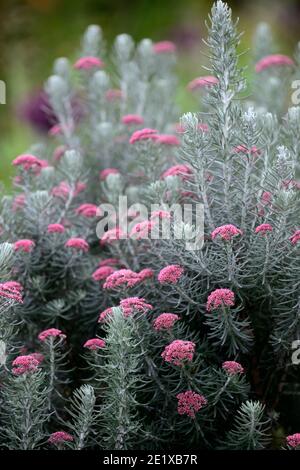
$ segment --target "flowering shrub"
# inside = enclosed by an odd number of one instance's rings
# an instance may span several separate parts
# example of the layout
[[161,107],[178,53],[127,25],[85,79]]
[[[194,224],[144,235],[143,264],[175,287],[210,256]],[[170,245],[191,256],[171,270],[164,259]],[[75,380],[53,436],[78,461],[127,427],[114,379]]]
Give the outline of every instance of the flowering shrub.
[[[35,145],[12,162],[17,171],[14,194],[1,196],[0,223],[0,403],[0,446],[15,449],[162,449],[175,446],[179,449],[226,449],[299,448],[299,427],[286,407],[286,397],[298,398],[297,365],[292,363],[292,343],[300,338],[299,291],[299,197],[300,111],[298,107],[285,108],[290,84],[300,70],[299,49],[293,59],[267,50],[271,42],[269,28],[260,25],[255,35],[252,67],[254,79],[251,95],[238,62],[239,35],[230,10],[221,0],[212,7],[207,42],[208,52],[207,75],[192,79],[187,88],[199,102],[199,113],[188,113],[179,118],[175,103],[176,79],[174,72],[176,46],[167,40],[154,44],[147,39],[135,45],[130,35],[118,35],[109,58],[100,27],[90,26],[84,34],[80,55],[73,65],[64,57],[57,60],[45,88],[55,115],[55,125],[49,133],[49,141]],[[179,223],[172,205],[181,208],[188,204],[196,216],[196,205],[201,203],[204,213],[203,246],[190,250],[186,243],[193,223]],[[105,216],[125,196],[132,208]],[[280,442],[272,437],[280,430],[286,437]],[[161,237],[165,224],[170,224],[169,236]],[[142,216],[137,205],[142,203],[148,213]],[[74,103],[79,98],[80,112],[74,112]],[[128,215],[128,227],[123,224],[124,215]]]

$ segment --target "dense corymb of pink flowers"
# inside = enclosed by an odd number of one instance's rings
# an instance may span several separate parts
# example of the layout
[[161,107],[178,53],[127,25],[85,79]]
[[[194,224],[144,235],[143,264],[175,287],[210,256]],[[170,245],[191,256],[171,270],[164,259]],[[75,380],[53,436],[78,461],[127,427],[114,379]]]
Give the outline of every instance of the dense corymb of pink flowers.
[[244,373],[244,369],[241,364],[235,361],[224,361],[222,365],[222,369],[228,373],[230,375],[235,375]]
[[82,251],[87,252],[89,249],[89,244],[84,239],[80,238],[70,238],[65,244],[65,246],[69,248],[73,248],[79,251]]
[[163,210],[159,210],[151,212],[150,219],[154,220],[157,219],[171,219],[171,215],[170,212]]
[[129,143],[132,144],[133,144],[140,141],[149,140],[157,140],[158,135],[158,131],[155,129],[147,128],[143,128],[145,129],[138,130],[134,132],[130,138]]
[[190,179],[192,172],[192,171],[188,166],[183,164],[179,164],[171,167],[166,170],[162,173],[161,178],[163,179],[170,176],[177,176],[181,178],[182,180],[186,180]]
[[153,305],[146,303],[145,298],[131,297],[121,300],[120,305],[122,309],[124,316],[127,317],[135,313],[147,313],[148,311],[153,309]]
[[[56,197],[59,197],[65,199],[69,196],[71,192],[71,188],[69,184],[65,181],[61,181],[58,186],[53,187],[51,194]],[[78,182],[73,193],[74,196],[78,195],[78,194],[86,189],[86,184],[82,182]]]
[[167,134],[159,134],[156,140],[158,143],[163,145],[170,146],[178,146],[180,145],[180,141],[175,135]]
[[107,277],[106,281],[103,286],[103,288],[108,289],[115,289],[121,287],[129,288],[133,287],[139,283],[140,283],[142,279],[140,277],[138,273],[136,273],[129,269],[121,269],[117,271],[115,271]]
[[229,289],[225,288],[220,288],[222,289],[217,289],[212,292],[208,297],[206,307],[207,311],[210,311],[218,309],[222,307],[229,307],[234,306],[235,301],[235,297],[234,292]]
[[286,441],[289,446],[293,448],[300,448],[300,433],[295,433],[295,434],[287,436],[286,439]]
[[153,325],[154,329],[158,331],[163,330],[168,330],[172,329],[176,321],[180,319],[178,315],[170,313],[163,313],[160,315],[154,320]]
[[13,211],[17,211],[19,209],[23,208],[25,204],[26,198],[25,194],[19,194],[14,198],[12,207]]
[[14,166],[22,166],[25,171],[27,171],[30,169],[35,169],[42,166],[42,160],[31,154],[22,154],[17,157],[12,162]]
[[117,227],[115,228],[114,228],[105,232],[101,238],[100,243],[101,245],[110,244],[117,240],[126,238],[125,234],[124,233],[121,228]]
[[146,268],[142,270],[138,273],[138,274],[141,281],[143,281],[148,279],[152,279],[154,276],[154,271],[150,268]]
[[290,238],[291,243],[294,245],[298,244],[297,243],[300,239],[300,230],[296,230],[292,236]]
[[275,55],[269,55],[264,57],[256,63],[255,67],[255,71],[259,73],[260,72],[271,67],[284,66],[292,66],[294,65],[294,61],[289,57],[285,55],[277,54],[273,54]]
[[56,338],[58,337],[63,339],[66,338],[66,335],[62,333],[62,331],[58,329],[54,328],[50,328],[41,332],[38,336],[38,339],[43,342],[49,337]]
[[242,235],[242,231],[232,224],[228,224],[216,228],[212,233],[211,236],[213,240],[218,237],[220,237],[224,240],[228,241],[232,239],[234,237],[238,235]]
[[65,227],[61,224],[57,223],[55,224],[49,224],[47,228],[47,232],[50,233],[64,233],[65,229]]
[[234,152],[238,154],[241,153],[246,154],[250,153],[252,155],[257,156],[262,152],[255,146],[253,146],[249,149],[243,145],[237,145],[233,150]]
[[207,400],[204,396],[192,391],[188,391],[180,393],[175,397],[178,399],[178,413],[181,415],[186,415],[194,419],[196,414],[201,408],[207,404]]
[[176,52],[176,46],[173,42],[166,40],[165,41],[161,41],[154,44],[153,47],[155,54],[167,54]]
[[108,275],[109,276],[116,271],[116,269],[110,266],[101,266],[92,274],[92,278],[96,281],[101,281],[107,279]]
[[140,125],[144,123],[144,118],[141,116],[137,114],[126,114],[128,115],[124,115],[121,119],[121,122],[126,125]]
[[185,362],[192,362],[195,350],[195,343],[188,341],[178,340],[174,340],[173,342],[166,346],[164,351],[162,352],[161,357],[167,362],[177,366],[183,366]]
[[109,175],[114,174],[120,174],[119,170],[115,168],[107,168],[100,171],[99,176],[100,176],[100,180],[104,181]]
[[14,243],[14,250],[17,251],[21,251],[26,252],[28,253],[32,251],[35,246],[35,245],[34,241],[27,239],[20,239]]
[[218,83],[218,79],[216,77],[212,76],[201,76],[203,77],[198,77],[191,81],[188,85],[188,89],[191,91],[207,87],[214,85]]
[[109,318],[113,313],[113,311],[111,307],[108,308],[104,310],[104,311],[100,313],[100,315],[98,319],[98,323],[103,323],[109,319]]
[[88,203],[84,203],[86,204],[81,204],[75,211],[77,214],[83,216],[83,217],[92,218],[100,215],[100,210],[96,205]]
[[75,439],[70,434],[64,431],[58,431],[51,434],[48,440],[49,443],[54,444],[61,444],[65,442],[71,442]]
[[12,371],[14,375],[22,375],[30,372],[34,372],[38,369],[39,363],[39,361],[32,355],[28,355],[26,356],[18,356],[12,363],[13,367]]
[[24,302],[23,301],[22,296],[23,289],[22,285],[18,282],[14,281],[6,281],[8,282],[0,283],[0,297],[3,297],[9,299],[14,300],[20,303]]
[[177,284],[184,272],[184,268],[182,266],[178,265],[168,265],[159,272],[158,276],[158,280],[160,284]]
[[255,232],[256,234],[260,233],[265,234],[268,232],[272,232],[273,231],[273,227],[269,224],[267,222],[256,227]]
[[91,69],[104,67],[104,64],[101,59],[98,58],[93,56],[85,56],[87,57],[82,57],[75,62],[74,67],[76,69],[80,69],[89,70]]
[[106,344],[105,341],[99,338],[93,338],[88,340],[84,343],[84,347],[91,350],[103,349],[104,348]]
[[151,234],[152,230],[154,229],[156,225],[154,221],[152,219],[152,221],[147,220],[138,223],[133,226],[130,233],[130,237],[139,240],[144,238],[148,238]]

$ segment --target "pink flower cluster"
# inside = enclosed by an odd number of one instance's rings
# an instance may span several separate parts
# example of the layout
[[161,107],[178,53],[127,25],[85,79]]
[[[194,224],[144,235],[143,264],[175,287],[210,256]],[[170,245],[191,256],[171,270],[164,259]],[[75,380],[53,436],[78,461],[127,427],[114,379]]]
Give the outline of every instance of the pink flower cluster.
[[21,251],[26,252],[28,253],[32,251],[35,246],[35,245],[34,241],[27,239],[21,239],[14,243],[14,250],[17,251]]
[[22,296],[23,287],[19,282],[13,281],[6,281],[8,282],[0,283],[0,297],[3,297],[9,299],[14,300],[20,303],[24,302],[23,301]]
[[34,372],[38,369],[39,363],[39,361],[32,355],[28,355],[26,356],[18,356],[12,363],[13,367],[12,371],[14,375],[22,375],[26,373]]
[[82,57],[75,62],[74,67],[74,68],[80,70],[80,69],[87,70],[91,70],[89,69],[104,67],[104,63],[99,58],[92,56],[85,56],[87,57]]
[[295,433],[295,434],[287,436],[286,441],[289,446],[293,448],[300,448],[300,433]]
[[235,297],[234,292],[229,289],[225,288],[220,288],[222,289],[217,289],[212,292],[208,297],[206,307],[207,311],[210,311],[218,309],[224,307],[229,307],[234,306],[235,301]]
[[292,66],[294,65],[294,61],[289,57],[285,55],[277,54],[273,54],[275,55],[269,55],[264,57],[257,62],[255,67],[255,71],[258,73],[262,71],[272,67],[285,66]]
[[195,417],[195,413],[199,411],[201,408],[207,404],[207,400],[204,396],[192,391],[187,391],[178,394],[176,398],[178,399],[178,413],[181,415],[186,415],[194,419]]
[[[65,181],[61,181],[58,186],[53,187],[51,194],[56,197],[59,197],[63,199],[67,199],[67,198],[71,192],[71,188],[69,184]],[[81,192],[85,190],[86,188],[86,184],[82,182],[77,182],[75,188],[73,195],[76,196]]]
[[154,276],[154,271],[150,268],[146,268],[142,270],[138,273],[138,274],[141,281],[144,281],[148,279],[152,279]]
[[47,228],[47,232],[50,233],[64,233],[65,229],[63,225],[58,223],[54,224],[49,224]]
[[112,242],[117,240],[126,238],[126,236],[122,230],[121,228],[117,227],[112,229],[111,229],[104,233],[105,234],[102,236],[100,241],[100,245],[111,244]]
[[140,125],[144,123],[144,120],[142,116],[135,114],[127,114],[122,117],[121,122],[126,125]]
[[72,248],[79,251],[87,252],[89,249],[89,244],[84,239],[80,238],[71,238],[65,243],[65,247]]
[[99,172],[99,174],[100,180],[104,181],[109,175],[114,174],[120,174],[119,170],[115,168],[106,168]]
[[192,362],[195,350],[195,343],[188,341],[178,340],[174,340],[173,342],[166,346],[164,351],[162,352],[161,357],[167,362],[173,364],[177,366],[183,366],[185,361]]
[[177,321],[181,318],[178,315],[170,313],[163,313],[157,317],[153,322],[153,326],[156,331],[164,330],[168,330],[172,329],[176,321]]
[[244,369],[241,364],[235,361],[224,361],[222,365],[222,369],[228,373],[230,375],[244,374]]
[[158,276],[158,280],[160,284],[177,284],[184,272],[184,268],[182,266],[178,265],[168,265],[159,272]]
[[138,313],[147,313],[148,311],[153,309],[153,305],[146,303],[146,302],[144,298],[134,297],[130,297],[132,298],[128,298],[121,300],[120,305],[122,309],[124,316],[127,317],[133,314]]
[[224,240],[228,241],[232,239],[234,237],[240,235],[242,235],[242,231],[232,224],[228,224],[216,228],[212,233],[211,236],[213,240],[219,236]]
[[141,222],[140,222],[133,226],[130,233],[130,238],[134,238],[136,240],[140,240],[148,237],[151,233],[154,228],[155,228],[156,224],[154,221],[150,220],[146,220]]
[[256,234],[261,233],[264,235],[268,232],[269,232],[273,231],[273,227],[269,224],[267,223],[263,224],[262,224],[256,227],[255,232]]
[[91,350],[103,349],[104,348],[106,344],[105,341],[99,338],[93,338],[88,340],[84,343],[84,347]]
[[290,238],[291,243],[294,245],[298,244],[297,243],[300,239],[300,230],[296,230],[292,236]]
[[81,205],[76,209],[75,210],[76,214],[80,215],[84,217],[91,218],[101,215],[100,210],[96,205],[88,203],[86,203]]
[[17,157],[12,162],[14,166],[20,166],[26,171],[33,169],[35,170],[44,166],[45,166],[44,161],[31,154],[22,154]]
[[177,176],[181,178],[182,180],[186,180],[190,179],[192,172],[192,171],[187,165],[179,164],[181,165],[176,165],[169,168],[162,173],[161,178],[164,179],[170,176]]
[[156,140],[157,138],[158,131],[155,129],[147,128],[143,128],[145,129],[138,130],[134,132],[130,138],[129,143],[132,144],[133,144],[140,141],[149,140]]
[[38,336],[38,339],[43,342],[47,340],[45,339],[52,338],[58,338],[65,339],[66,337],[66,335],[62,333],[62,331],[58,329],[54,328],[50,328],[41,332]]
[[110,266],[105,266],[107,265],[99,267],[92,275],[92,278],[96,281],[101,281],[107,279],[108,275],[109,276],[116,271],[116,269]]
[[23,208],[25,204],[26,199],[25,194],[20,194],[14,198],[12,207],[13,211],[17,211],[19,209]]
[[113,311],[111,307],[108,308],[104,310],[104,311],[100,313],[100,315],[98,319],[98,323],[102,323],[106,322],[113,313]]
[[166,41],[161,41],[154,44],[153,46],[153,50],[155,54],[168,54],[176,52],[176,46],[173,42],[165,40]]
[[115,271],[107,277],[106,281],[103,286],[104,289],[115,289],[119,287],[131,288],[141,282],[141,279],[138,273],[136,273],[129,269],[122,269]]
[[48,441],[50,444],[61,444],[65,442],[71,442],[75,439],[68,433],[63,431],[58,431],[53,433],[52,433],[49,438]]
[[218,84],[218,80],[216,77],[212,76],[201,76],[203,77],[198,77],[191,81],[188,85],[188,90],[193,91],[203,88]]

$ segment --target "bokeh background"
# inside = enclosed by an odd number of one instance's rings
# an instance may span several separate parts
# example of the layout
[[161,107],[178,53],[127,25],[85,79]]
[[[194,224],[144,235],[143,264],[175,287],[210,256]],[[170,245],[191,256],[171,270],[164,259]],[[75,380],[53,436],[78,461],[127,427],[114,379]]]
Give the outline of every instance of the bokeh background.
[[[76,57],[82,32],[91,23],[102,25],[107,44],[111,44],[115,35],[125,32],[131,34],[136,41],[148,37],[156,41],[166,39],[174,41],[179,49],[178,71],[181,87],[177,99],[182,111],[193,109],[194,103],[184,87],[192,79],[203,72],[201,68],[201,38],[206,36],[205,20],[213,2],[204,0],[0,0],[0,79],[5,81],[7,88],[7,105],[0,105],[0,180],[9,188],[12,171],[10,161],[18,154],[25,151],[37,138],[40,131],[24,118],[24,104],[29,100],[32,105],[34,96],[50,73],[54,59],[59,56]],[[227,2],[233,9],[235,15],[240,17],[240,29],[245,31],[242,48],[251,48],[252,36],[258,21],[266,21],[272,25],[278,48],[277,52],[291,54],[300,36],[300,0],[236,0]],[[244,62],[250,57],[244,56]]]

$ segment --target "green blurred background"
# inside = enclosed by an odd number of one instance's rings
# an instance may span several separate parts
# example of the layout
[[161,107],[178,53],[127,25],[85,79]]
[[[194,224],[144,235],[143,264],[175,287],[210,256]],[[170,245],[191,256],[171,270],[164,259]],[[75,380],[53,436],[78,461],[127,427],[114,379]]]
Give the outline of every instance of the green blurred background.
[[[7,105],[0,105],[0,178],[8,187],[12,170],[10,162],[18,153],[25,151],[28,146],[38,138],[36,130],[20,116],[20,106],[34,91],[39,89],[51,71],[53,60],[59,56],[75,57],[80,43],[80,36],[88,24],[95,23],[102,27],[109,46],[116,34],[127,32],[137,40],[147,37],[157,40],[169,39],[175,42],[179,49],[178,72],[182,86],[178,96],[178,102],[182,110],[193,109],[194,103],[184,87],[191,79],[202,73],[201,66],[201,38],[206,35],[205,20],[213,2],[204,0],[39,0],[0,0],[0,79],[5,81],[7,89]],[[279,52],[290,54],[300,37],[300,0],[253,0],[251,1],[228,1],[235,15],[240,17],[240,29],[246,31],[243,37],[243,48],[250,48],[253,32],[258,21],[268,21],[273,27]],[[249,55],[244,57],[244,61],[249,60]]]

